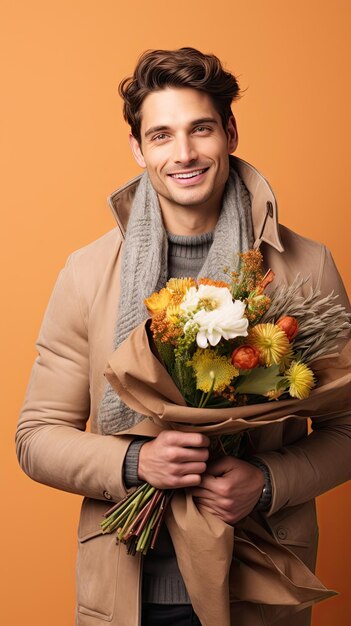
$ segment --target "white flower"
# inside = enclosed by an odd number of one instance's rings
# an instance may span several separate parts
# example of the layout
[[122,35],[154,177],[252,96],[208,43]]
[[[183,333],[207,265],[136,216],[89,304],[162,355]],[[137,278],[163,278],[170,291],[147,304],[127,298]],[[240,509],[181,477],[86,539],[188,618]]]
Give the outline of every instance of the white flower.
[[180,310],[184,313],[185,317],[192,317],[192,315],[195,311],[198,306],[200,297],[199,296],[197,287],[190,287],[186,292],[185,296],[183,300],[180,305]]
[[227,287],[219,287],[212,285],[201,284],[198,288],[198,295],[200,300],[205,301],[209,301],[217,308],[227,303],[232,302],[232,297],[230,291]]
[[245,308],[245,304],[237,299],[233,302],[230,298],[230,302],[226,303],[219,307],[211,311],[207,311],[203,309],[197,312],[194,316],[194,321],[198,324],[199,328],[196,339],[197,345],[201,348],[206,348],[209,342],[211,346],[217,346],[222,337],[227,340],[232,339],[238,336],[247,336],[247,331],[249,322],[244,316]]
[[211,285],[205,285],[201,284],[198,288],[192,287],[188,289],[180,306],[180,308],[186,317],[193,317],[193,315],[199,307],[204,308],[207,310],[213,310],[227,303],[232,303],[232,297],[228,288],[222,287],[218,287]]
[[244,314],[246,305],[238,299],[233,302],[229,288],[201,284],[198,288],[194,287],[188,289],[182,302],[180,308],[184,315],[188,320],[183,328],[185,332],[191,328],[197,327],[198,331],[196,339],[197,345],[201,348],[205,348],[209,345],[216,346],[222,338],[227,339],[231,339],[240,336],[247,336],[248,321]]

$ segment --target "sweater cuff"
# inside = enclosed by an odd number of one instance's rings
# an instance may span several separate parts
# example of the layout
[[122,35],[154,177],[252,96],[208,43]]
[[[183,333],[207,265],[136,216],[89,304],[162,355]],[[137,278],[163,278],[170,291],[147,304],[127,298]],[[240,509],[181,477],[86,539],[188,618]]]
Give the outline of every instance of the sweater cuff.
[[140,485],[144,482],[138,478],[138,470],[139,456],[140,450],[143,444],[150,440],[146,438],[145,438],[132,441],[127,451],[124,461],[124,481],[127,488]]

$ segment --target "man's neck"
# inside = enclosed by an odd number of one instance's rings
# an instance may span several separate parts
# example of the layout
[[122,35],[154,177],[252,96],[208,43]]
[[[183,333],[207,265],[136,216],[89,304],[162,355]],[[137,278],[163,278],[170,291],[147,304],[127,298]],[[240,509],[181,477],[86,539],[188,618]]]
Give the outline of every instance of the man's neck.
[[172,215],[170,219],[165,219],[165,215],[163,213],[163,218],[166,231],[176,235],[194,236],[209,232],[214,230],[218,221],[219,213],[215,216],[212,215],[210,219],[205,216],[198,216],[190,215],[188,211],[185,215]]
[[159,201],[164,224],[166,231],[176,235],[188,235],[192,236],[214,231],[218,220],[221,208],[221,202],[217,202],[215,206],[192,206],[188,207],[179,205],[174,205],[170,208],[169,204],[164,202],[164,199],[159,197]]

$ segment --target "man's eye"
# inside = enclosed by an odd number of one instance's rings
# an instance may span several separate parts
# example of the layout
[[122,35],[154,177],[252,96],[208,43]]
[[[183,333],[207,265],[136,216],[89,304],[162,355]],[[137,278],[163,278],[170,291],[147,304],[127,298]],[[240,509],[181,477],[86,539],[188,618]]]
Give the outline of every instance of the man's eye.
[[153,137],[153,141],[160,141],[164,140],[169,136],[164,133],[159,133],[159,134]]
[[195,131],[198,132],[203,133],[210,132],[212,129],[208,127],[203,126],[199,126],[195,128]]

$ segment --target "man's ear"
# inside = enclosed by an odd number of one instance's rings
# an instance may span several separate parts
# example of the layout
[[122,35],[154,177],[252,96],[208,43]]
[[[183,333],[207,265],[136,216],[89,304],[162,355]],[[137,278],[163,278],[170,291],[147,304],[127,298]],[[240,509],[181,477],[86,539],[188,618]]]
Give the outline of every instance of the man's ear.
[[236,122],[235,118],[233,115],[229,118],[228,123],[227,129],[228,145],[228,152],[229,154],[233,153],[236,149],[238,144],[238,134]]
[[146,164],[142,153],[140,145],[137,139],[131,134],[129,134],[129,143],[134,157],[138,165],[143,168],[146,168]]

